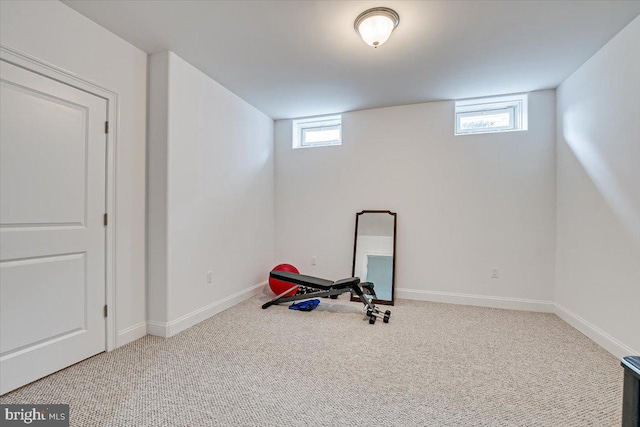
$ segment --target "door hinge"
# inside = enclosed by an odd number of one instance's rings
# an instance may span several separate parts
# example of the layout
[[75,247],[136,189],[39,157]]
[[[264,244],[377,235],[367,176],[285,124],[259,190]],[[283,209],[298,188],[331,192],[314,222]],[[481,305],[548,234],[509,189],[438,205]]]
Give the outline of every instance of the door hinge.
[[108,134],[109,132],[109,121],[106,121],[105,124],[105,134]]
[[103,222],[104,226],[107,226],[108,224],[108,215],[106,212],[103,217]]
[[108,315],[108,306],[106,305],[104,305],[103,311],[105,319]]

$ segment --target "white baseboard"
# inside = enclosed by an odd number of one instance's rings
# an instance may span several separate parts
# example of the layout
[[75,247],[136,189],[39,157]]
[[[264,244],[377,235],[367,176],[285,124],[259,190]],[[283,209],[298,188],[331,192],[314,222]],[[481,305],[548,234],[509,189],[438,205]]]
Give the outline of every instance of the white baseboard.
[[609,352],[619,359],[626,356],[640,354],[640,351],[632,349],[628,347],[591,323],[559,304],[555,302],[555,309],[554,313],[564,321],[576,329]]
[[140,323],[124,329],[118,332],[116,347],[122,346],[138,339],[146,335],[147,335],[147,322],[140,322]]
[[551,301],[528,299],[468,294],[421,290],[402,288],[397,288],[397,298],[455,304],[507,309],[550,313],[554,313],[554,303]]
[[151,321],[147,321],[147,332],[150,336],[151,335],[163,337],[167,337],[166,336],[167,323]]
[[149,334],[168,338],[197,324],[204,320],[229,308],[251,297],[260,293],[262,289],[268,282],[264,281],[249,288],[241,291],[189,313],[169,322],[157,322],[151,321],[147,322],[147,330]]
[[[554,313],[564,321],[579,331],[619,359],[626,356],[640,354],[640,349],[635,350],[625,345],[583,318],[557,303],[551,301],[480,295],[397,288],[397,298],[455,304],[550,313]],[[164,337],[170,337],[202,321],[259,293],[262,287],[268,283],[265,281],[206,306],[172,321],[166,323],[149,321],[140,323],[119,332],[118,339],[118,347],[148,334]]]

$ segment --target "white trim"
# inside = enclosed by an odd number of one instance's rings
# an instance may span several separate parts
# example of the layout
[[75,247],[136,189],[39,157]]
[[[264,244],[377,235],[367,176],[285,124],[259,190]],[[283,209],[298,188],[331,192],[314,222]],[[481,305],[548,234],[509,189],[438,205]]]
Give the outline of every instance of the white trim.
[[548,313],[554,313],[558,317],[619,359],[626,356],[640,354],[640,350],[630,348],[588,321],[559,304],[551,301],[493,296],[478,295],[402,288],[397,288],[397,298],[455,304],[528,311]]
[[117,288],[116,274],[117,246],[116,234],[117,226],[116,206],[117,198],[117,145],[119,129],[119,115],[118,94],[93,82],[84,79],[73,73],[11,48],[0,44],[0,56],[6,61],[34,72],[102,98],[107,101],[107,117],[110,129],[107,135],[106,196],[106,212],[109,218],[109,224],[106,228],[105,270],[105,302],[109,307],[109,314],[106,321],[106,339],[105,348],[107,352],[116,348],[117,344],[116,302]]
[[151,321],[147,321],[147,334],[155,336],[166,337],[166,323],[162,322]]
[[555,309],[554,313],[564,321],[619,359],[626,356],[640,354],[640,349],[631,349],[610,335],[599,328],[560,304],[555,303]]
[[[455,100],[455,112],[454,114],[455,126],[454,136],[458,136],[519,131],[524,131],[528,130],[528,93],[516,94],[490,97],[461,100]],[[499,128],[485,128],[464,130],[460,128],[460,122],[459,117],[463,115],[478,116],[497,110],[509,110],[510,122],[510,126]]]
[[149,334],[168,338],[193,326],[208,318],[260,293],[262,289],[268,282],[263,281],[242,291],[235,293],[220,300],[200,308],[169,322],[161,322],[151,321],[147,322],[147,330]]
[[147,322],[141,322],[137,324],[119,331],[117,341],[117,347],[120,347],[131,342],[143,337],[147,334]]
[[[293,135],[292,148],[295,149],[342,145],[342,117],[341,113],[336,115],[321,116],[293,119],[292,122]],[[312,143],[304,144],[304,135],[307,130],[317,130],[325,127],[333,127],[338,129],[340,134],[339,138],[335,140]]]
[[397,288],[397,298],[445,303],[506,309],[530,311],[548,313],[554,313],[554,304],[552,301],[492,296],[434,291],[401,288]]

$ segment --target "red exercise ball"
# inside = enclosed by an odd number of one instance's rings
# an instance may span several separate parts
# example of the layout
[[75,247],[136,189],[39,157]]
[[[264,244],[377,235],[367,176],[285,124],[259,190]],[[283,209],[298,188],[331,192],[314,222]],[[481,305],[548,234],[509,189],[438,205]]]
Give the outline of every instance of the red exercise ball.
[[[296,285],[269,277],[269,285],[274,294],[279,295]],[[272,271],[277,271],[290,272],[294,273],[299,274],[298,270],[295,266],[288,264],[279,264],[272,269]],[[286,294],[287,297],[295,295],[297,288],[296,288]]]

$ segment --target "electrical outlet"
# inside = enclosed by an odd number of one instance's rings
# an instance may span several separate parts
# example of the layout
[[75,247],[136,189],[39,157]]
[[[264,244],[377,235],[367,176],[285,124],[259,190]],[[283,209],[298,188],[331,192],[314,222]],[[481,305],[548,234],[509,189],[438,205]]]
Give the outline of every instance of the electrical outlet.
[[208,271],[206,276],[207,280],[208,285],[209,284],[213,282],[213,273],[212,271]]
[[316,256],[312,256],[311,259],[311,265],[316,265],[317,261],[317,257]]
[[493,267],[491,270],[491,278],[499,278],[499,269],[497,267]]

